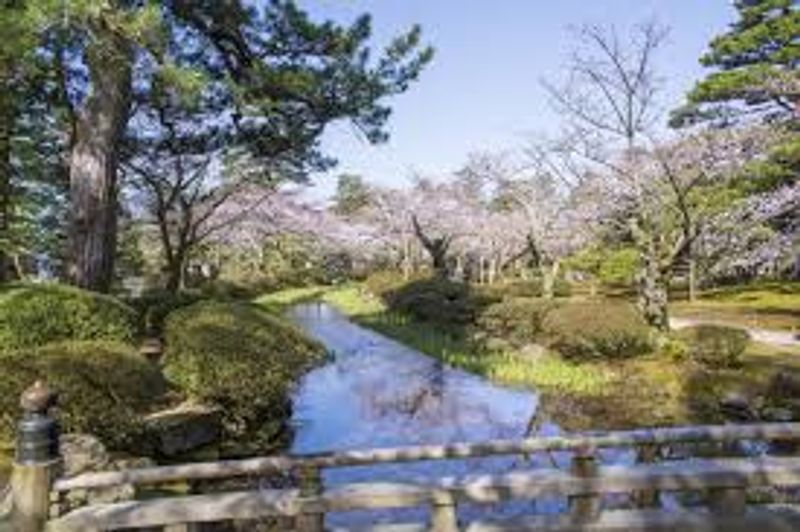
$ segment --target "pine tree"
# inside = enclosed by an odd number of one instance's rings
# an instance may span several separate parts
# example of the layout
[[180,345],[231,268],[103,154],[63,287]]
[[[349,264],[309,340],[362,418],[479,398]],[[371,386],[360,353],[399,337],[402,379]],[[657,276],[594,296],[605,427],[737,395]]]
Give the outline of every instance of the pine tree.
[[800,5],[794,0],[739,0],[734,3],[740,17],[727,32],[713,39],[709,51],[699,59],[703,65],[716,70],[697,83],[688,96],[688,104],[674,113],[672,123],[679,126],[706,120],[715,120],[725,125],[756,115],[773,121],[796,120],[800,115],[800,41]]

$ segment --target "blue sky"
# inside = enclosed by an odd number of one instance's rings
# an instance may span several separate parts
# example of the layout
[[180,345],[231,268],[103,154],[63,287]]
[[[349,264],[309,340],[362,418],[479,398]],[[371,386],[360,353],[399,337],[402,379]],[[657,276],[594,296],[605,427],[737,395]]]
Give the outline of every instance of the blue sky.
[[374,43],[379,46],[414,23],[422,24],[425,40],[436,48],[436,58],[409,92],[392,99],[393,113],[388,129],[392,137],[387,144],[372,146],[357,136],[350,126],[341,123],[326,130],[323,147],[341,162],[332,172],[315,176],[312,196],[323,197],[334,191],[336,174],[355,171],[374,183],[402,185],[413,171],[440,176],[460,167],[470,151],[512,149],[525,143],[525,137],[540,131],[553,131],[559,121],[550,108],[539,80],[543,78],[557,80],[565,63],[570,44],[569,27],[589,23],[614,24],[620,31],[653,16],[671,28],[670,40],[659,56],[659,70],[666,76],[666,96],[671,103],[680,103],[683,94],[704,71],[697,61],[712,37],[724,30],[736,17],[730,0],[432,0],[306,0],[300,2],[318,18],[330,18],[342,22],[352,21],[360,12],[373,14]]

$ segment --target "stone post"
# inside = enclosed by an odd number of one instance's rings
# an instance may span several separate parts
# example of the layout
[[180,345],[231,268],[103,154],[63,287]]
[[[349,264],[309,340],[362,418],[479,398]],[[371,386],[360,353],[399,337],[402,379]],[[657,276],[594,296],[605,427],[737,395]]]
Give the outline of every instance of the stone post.
[[59,430],[56,422],[50,415],[50,410],[56,403],[57,397],[43,381],[38,381],[22,393],[20,403],[24,416],[18,424],[16,449],[11,478],[12,502],[12,518],[15,532],[38,532],[44,529],[48,516],[51,486],[60,466],[59,445]]

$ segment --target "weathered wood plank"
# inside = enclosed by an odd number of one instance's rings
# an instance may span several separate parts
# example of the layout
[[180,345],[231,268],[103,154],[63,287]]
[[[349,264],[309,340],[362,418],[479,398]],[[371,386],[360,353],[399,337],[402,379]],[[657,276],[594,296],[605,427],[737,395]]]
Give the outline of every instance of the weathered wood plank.
[[[535,516],[512,519],[478,521],[471,523],[465,528],[465,532],[511,532],[532,531],[563,532],[572,531],[595,532],[644,532],[669,531],[746,532],[757,530],[761,532],[792,532],[800,529],[800,507],[780,505],[751,508],[745,515],[727,517],[716,515],[702,509],[675,511],[648,509],[604,512],[598,520],[588,523],[576,524],[561,516]],[[380,527],[372,527],[371,532],[386,532]]]
[[279,515],[293,516],[303,512],[324,512],[359,509],[411,507],[437,503],[445,491],[458,502],[490,503],[508,499],[528,499],[554,495],[563,496],[633,491],[649,488],[669,490],[721,488],[773,485],[800,485],[800,458],[771,458],[762,460],[718,460],[671,464],[656,464],[632,468],[617,466],[599,468],[594,477],[579,477],[559,470],[538,470],[500,475],[487,475],[446,478],[426,484],[373,483],[353,484],[331,490],[316,497],[301,497],[297,490],[246,492],[205,495],[91,506],[73,512],[53,522],[54,530],[110,529],[137,526],[151,526],[179,523],[247,519]]
[[480,443],[439,445],[347,451],[294,457],[282,456],[137,469],[115,472],[89,473],[55,481],[54,490],[59,491],[108,487],[123,484],[153,484],[189,480],[228,478],[239,476],[258,475],[305,466],[313,466],[319,468],[340,467],[384,463],[522,454],[551,451],[572,451],[582,449],[589,451],[601,448],[710,441],[727,442],[742,440],[800,440],[800,423],[768,423],[770,424],[702,426],[638,430],[553,437],[544,437],[521,440],[497,440]]
[[260,490],[262,491],[237,492],[208,495],[197,495],[139,501],[91,505],[74,511],[48,523],[48,530],[54,532],[62,532],[90,530],[112,530],[122,528],[165,526],[178,524],[222,521],[236,518],[249,519],[278,516],[295,516],[298,511],[298,492],[294,490]]

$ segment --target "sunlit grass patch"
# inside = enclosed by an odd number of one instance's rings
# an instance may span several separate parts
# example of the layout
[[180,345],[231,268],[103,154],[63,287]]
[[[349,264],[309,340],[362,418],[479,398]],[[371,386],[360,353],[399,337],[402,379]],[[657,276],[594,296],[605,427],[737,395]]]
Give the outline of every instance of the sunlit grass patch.
[[723,287],[702,292],[696,302],[680,301],[670,306],[675,316],[722,321],[745,326],[771,329],[800,330],[800,282],[779,282],[775,281],[729,287]]
[[498,381],[514,385],[529,385],[546,392],[557,392],[596,396],[601,396],[608,392],[613,381],[613,373],[603,366],[594,364],[577,364],[565,360],[555,353],[549,353],[533,361],[529,360],[514,352],[489,354],[492,361],[489,365],[489,376]]
[[349,284],[337,287],[329,287],[320,294],[322,300],[336,307],[342,312],[350,317],[369,316],[377,315],[386,311],[386,306],[376,297],[364,291],[359,285],[353,284]]
[[317,299],[326,289],[326,287],[320,286],[303,287],[289,288],[266,294],[259,297],[253,302],[269,310],[276,311],[280,311],[291,305],[306,301]]

